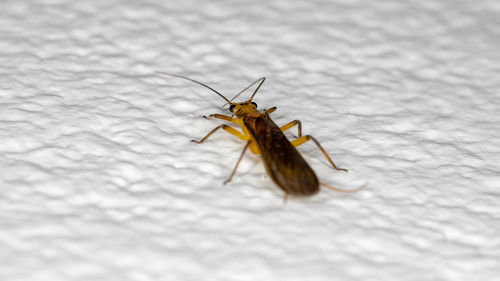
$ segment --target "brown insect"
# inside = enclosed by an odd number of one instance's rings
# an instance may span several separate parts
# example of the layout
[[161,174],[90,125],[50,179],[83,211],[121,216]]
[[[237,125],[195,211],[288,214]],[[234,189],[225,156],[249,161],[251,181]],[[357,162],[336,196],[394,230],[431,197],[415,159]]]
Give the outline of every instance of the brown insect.
[[[358,190],[342,190],[320,182],[312,169],[295,147],[311,140],[316,144],[330,164],[336,170],[347,172],[347,169],[337,167],[317,140],[309,135],[302,136],[301,122],[297,120],[292,121],[285,125],[280,127],[270,118],[270,113],[275,111],[276,107],[261,111],[257,111],[257,104],[251,101],[265,80],[265,77],[260,78],[238,93],[233,99],[229,100],[217,91],[205,84],[184,76],[162,72],[157,72],[163,74],[188,80],[206,87],[220,96],[230,105],[229,109],[234,115],[230,116],[219,114],[213,114],[203,117],[207,119],[218,118],[241,126],[243,133],[232,127],[224,124],[216,127],[199,141],[191,140],[196,143],[202,143],[220,128],[247,142],[230,176],[224,183],[228,183],[233,177],[244,154],[248,148],[255,154],[261,154],[266,169],[270,177],[285,193],[285,200],[288,195],[297,197],[314,195],[318,192],[320,184],[326,187],[337,191],[352,192]],[[240,103],[232,102],[235,98],[258,82],[260,82],[249,100]],[[283,132],[295,126],[296,124],[298,129],[298,138],[291,141],[287,139]]]

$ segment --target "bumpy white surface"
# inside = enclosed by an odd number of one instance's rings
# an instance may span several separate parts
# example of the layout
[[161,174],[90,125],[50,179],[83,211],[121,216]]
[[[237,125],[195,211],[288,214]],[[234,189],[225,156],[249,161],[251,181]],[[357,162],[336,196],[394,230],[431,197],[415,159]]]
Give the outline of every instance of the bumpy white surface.
[[[70,1],[5,1],[0,2],[0,280],[439,280],[499,280],[500,272],[500,48],[500,3],[496,1]],[[347,175],[332,170],[312,142],[298,148],[326,183],[352,189],[368,181],[367,189],[353,195],[324,190],[312,198],[283,201],[283,194],[266,175],[258,156],[247,154],[233,182],[223,186],[245,143],[221,131],[203,145],[190,144],[190,139],[199,139],[222,121],[201,119],[202,114],[221,113],[223,100],[207,90],[186,81],[155,75],[156,70],[185,74],[205,82],[230,97],[261,75],[269,78],[255,99],[261,108],[279,107],[272,115],[279,125],[300,118],[305,133],[316,136],[339,166],[351,169]]]

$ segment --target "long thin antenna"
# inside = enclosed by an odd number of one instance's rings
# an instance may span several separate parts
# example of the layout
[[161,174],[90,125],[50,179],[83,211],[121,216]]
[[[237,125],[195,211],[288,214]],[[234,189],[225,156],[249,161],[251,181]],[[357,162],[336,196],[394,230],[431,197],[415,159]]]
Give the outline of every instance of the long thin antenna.
[[185,76],[174,74],[168,73],[166,72],[156,71],[156,73],[161,74],[167,75],[179,78],[182,78],[198,84],[203,86],[211,90],[228,102],[226,103],[232,104],[230,100],[229,100],[220,93],[214,89],[207,85],[203,83],[190,78]]
[[263,80],[261,82],[255,90],[251,97],[250,97],[249,101],[252,101],[253,98],[257,92],[260,88],[263,83],[264,83],[265,79],[265,77],[260,78]]
[[[242,90],[232,98],[229,100],[232,101],[236,98],[241,94],[251,87],[255,84],[261,80],[264,80],[260,83],[262,84],[265,79],[265,77],[262,77],[258,79],[252,83]],[[260,85],[259,86],[260,88]]]

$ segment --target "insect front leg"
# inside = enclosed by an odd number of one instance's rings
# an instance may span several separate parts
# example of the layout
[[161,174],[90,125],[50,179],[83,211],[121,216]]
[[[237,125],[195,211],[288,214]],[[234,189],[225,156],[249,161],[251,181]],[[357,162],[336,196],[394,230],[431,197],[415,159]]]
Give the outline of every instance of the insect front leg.
[[277,107],[273,107],[271,108],[270,108],[266,110],[265,109],[265,113],[269,114],[273,112],[277,109]]
[[202,116],[207,119],[216,118],[224,120],[237,124],[239,124],[237,120],[239,120],[234,118],[233,118],[229,116],[220,114],[211,114],[207,116]]
[[211,131],[203,138],[200,141],[192,140],[191,141],[199,144],[204,142],[209,137],[219,129],[221,128],[233,135],[243,140],[248,140],[248,138],[244,136],[241,132],[227,125],[223,124],[223,125],[218,126]]
[[327,153],[317,140],[313,137],[309,135],[307,135],[298,138],[290,142],[296,147],[312,139],[324,155],[325,157],[330,163],[334,169],[347,172],[348,170],[346,169],[337,167],[333,161],[331,159]]
[[294,120],[281,127],[280,126],[280,130],[284,132],[285,131],[293,127],[293,126],[297,125],[298,131],[298,137],[302,137],[302,133],[301,122],[298,120]]

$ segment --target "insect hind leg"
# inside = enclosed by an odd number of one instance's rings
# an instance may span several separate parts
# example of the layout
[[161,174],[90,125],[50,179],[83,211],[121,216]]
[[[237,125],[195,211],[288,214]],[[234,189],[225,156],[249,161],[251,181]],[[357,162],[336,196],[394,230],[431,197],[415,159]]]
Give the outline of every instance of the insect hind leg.
[[330,157],[324,149],[317,140],[313,137],[309,135],[307,135],[298,138],[292,141],[291,140],[292,145],[296,147],[310,140],[314,140],[313,141],[318,147],[325,157],[329,162],[335,170],[343,171],[347,172],[348,170],[346,169],[337,167]]

